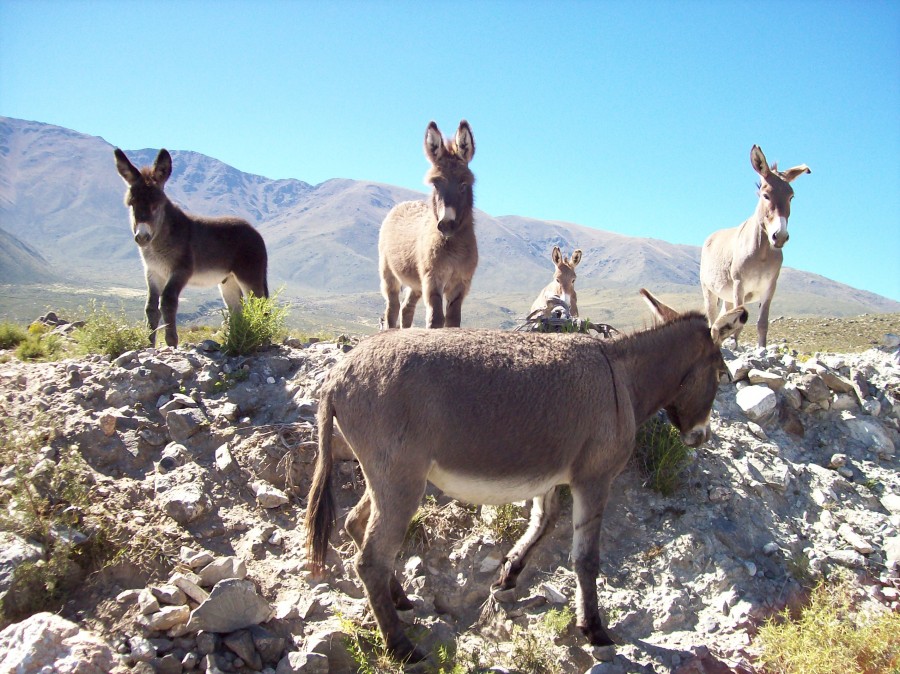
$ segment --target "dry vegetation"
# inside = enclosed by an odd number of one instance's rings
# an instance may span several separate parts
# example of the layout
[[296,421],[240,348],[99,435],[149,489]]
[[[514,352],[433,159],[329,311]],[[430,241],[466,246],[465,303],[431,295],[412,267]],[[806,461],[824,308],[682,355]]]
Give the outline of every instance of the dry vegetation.
[[[816,352],[849,353],[861,352],[882,344],[884,335],[888,333],[900,334],[900,313],[891,314],[864,314],[859,316],[836,318],[832,317],[802,318],[780,317],[770,320],[768,339],[770,345],[781,344],[802,354],[811,354]],[[741,343],[746,344],[754,344],[757,338],[755,325],[748,325],[741,334]]]

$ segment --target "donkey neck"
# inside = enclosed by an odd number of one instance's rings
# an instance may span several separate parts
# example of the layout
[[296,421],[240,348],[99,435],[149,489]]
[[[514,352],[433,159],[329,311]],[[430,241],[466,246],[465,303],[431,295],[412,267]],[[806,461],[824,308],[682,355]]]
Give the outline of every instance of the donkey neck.
[[709,338],[709,329],[705,318],[698,313],[692,313],[668,323],[634,334],[612,343],[610,347],[610,356],[620,363],[627,375],[624,384],[629,390],[636,424],[641,424],[656,412],[672,402],[684,378],[695,364],[703,348],[703,337]]

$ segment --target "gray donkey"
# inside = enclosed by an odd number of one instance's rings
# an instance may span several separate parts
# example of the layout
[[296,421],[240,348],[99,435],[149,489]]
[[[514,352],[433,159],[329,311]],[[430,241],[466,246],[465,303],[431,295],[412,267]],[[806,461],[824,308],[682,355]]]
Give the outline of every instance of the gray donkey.
[[[757,322],[758,346],[766,347],[769,310],[783,261],[782,248],[789,238],[787,227],[794,192],[790,184],[799,175],[812,172],[805,164],[780,172],[775,164],[770,168],[761,149],[754,144],[750,154],[752,168],[760,175],[759,200],[754,214],[738,227],[716,231],[707,238],[701,251],[700,280],[708,319],[712,324],[719,312],[719,299],[723,301],[723,312],[733,307],[754,302],[760,302],[760,311]],[[736,341],[740,331],[734,335]]]
[[625,466],[634,449],[636,428],[663,407],[688,446],[697,446],[710,437],[709,417],[721,374],[726,371],[719,344],[748,320],[743,306],[725,314],[711,326],[699,312],[678,314],[642,290],[654,313],[665,324],[620,339],[602,340],[586,336],[478,330],[388,330],[367,338],[330,372],[321,394],[318,412],[319,451],[306,514],[308,560],[315,571],[323,571],[335,512],[331,482],[332,463],[351,449],[365,476],[366,492],[346,518],[346,528],[359,550],[354,562],[387,647],[399,658],[423,659],[404,632],[396,607],[412,607],[393,569],[407,529],[429,482],[453,497],[476,504],[500,504],[532,498],[531,526],[506,556],[495,590],[513,589],[533,547],[551,529],[558,510],[556,486],[569,484],[573,500],[573,557],[577,583],[577,625],[594,645],[613,643],[601,621],[596,584],[600,563],[600,525],[613,480]]
[[218,284],[223,300],[230,311],[240,311],[242,296],[251,292],[258,297],[268,297],[267,276],[267,252],[263,238],[256,229],[244,220],[236,218],[209,218],[189,215],[169,200],[163,189],[172,172],[172,160],[167,150],[161,148],[153,167],[135,168],[122,151],[117,148],[115,154],[117,170],[127,185],[125,204],[129,207],[133,234],[144,264],[148,293],[146,315],[149,323],[151,344],[155,345],[160,316],[163,320],[166,345],[177,347],[176,316],[180,294],[186,285],[207,286]]
[[431,121],[426,130],[424,145],[425,154],[432,166],[426,175],[426,183],[434,186],[429,201],[409,201],[398,204],[388,213],[381,227],[379,238],[379,266],[381,278],[381,291],[386,301],[384,327],[397,328],[401,311],[400,294],[402,286],[409,287],[402,306],[402,327],[407,328],[412,325],[417,302],[424,294],[426,303],[426,324],[428,328],[459,327],[461,322],[461,305],[469,290],[478,261],[473,215],[473,187],[475,179],[468,166],[475,153],[474,137],[467,121],[462,119],[454,139],[445,141],[435,122]]

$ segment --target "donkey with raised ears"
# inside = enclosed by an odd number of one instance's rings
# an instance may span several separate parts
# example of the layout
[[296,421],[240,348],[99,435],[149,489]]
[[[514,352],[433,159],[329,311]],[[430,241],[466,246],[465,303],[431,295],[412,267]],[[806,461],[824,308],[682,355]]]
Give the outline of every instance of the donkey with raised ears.
[[701,252],[700,279],[707,316],[711,324],[719,313],[719,300],[723,302],[722,310],[759,301],[760,310],[757,322],[758,346],[766,347],[769,310],[783,262],[782,248],[788,240],[788,221],[794,192],[790,183],[800,175],[812,171],[804,164],[780,172],[775,165],[769,166],[761,149],[753,144],[750,155],[752,168],[760,175],[758,204],[753,215],[738,227],[716,231],[706,239]]
[[149,323],[151,344],[155,345],[161,315],[163,320],[166,345],[177,347],[176,316],[180,294],[186,285],[209,286],[218,284],[223,299],[230,312],[240,311],[242,296],[252,293],[258,297],[268,297],[267,276],[267,252],[263,238],[256,229],[244,220],[236,218],[206,218],[187,214],[169,200],[164,191],[164,186],[172,171],[172,160],[167,150],[161,149],[152,167],[136,168],[118,147],[115,152],[117,170],[127,185],[125,203],[130,212],[133,234],[144,265],[148,292],[146,315]]
[[555,266],[554,278],[540,293],[532,304],[529,315],[538,310],[543,310],[547,305],[547,299],[554,296],[558,297],[568,305],[571,317],[578,317],[577,297],[574,285],[576,278],[575,267],[581,262],[582,254],[581,249],[576,249],[570,259],[564,256],[558,246],[554,246],[551,255],[551,259]]
[[432,166],[426,175],[426,183],[433,187],[429,201],[403,201],[389,212],[382,224],[379,237],[379,266],[381,278],[381,291],[387,303],[382,325],[388,328],[398,327],[398,318],[401,314],[400,293],[403,286],[408,288],[402,307],[402,327],[409,328],[412,324],[418,300],[424,295],[426,303],[426,324],[427,328],[460,327],[462,303],[469,290],[478,260],[473,214],[473,187],[475,179],[468,165],[474,156],[475,142],[468,121],[462,120],[454,138],[445,141],[435,122],[431,121],[426,130],[424,144],[425,155]]
[[709,418],[721,374],[726,371],[719,344],[748,320],[743,306],[726,313],[711,326],[698,311],[680,315],[642,290],[661,326],[608,342],[587,336],[478,330],[386,330],[366,339],[332,370],[322,390],[318,412],[319,451],[306,514],[308,562],[315,572],[323,573],[335,511],[330,477],[335,457],[333,438],[337,429],[358,460],[365,477],[366,492],[346,518],[346,529],[359,549],[354,563],[388,648],[399,658],[423,659],[405,634],[396,607],[412,607],[393,570],[396,557],[429,481],[452,497],[477,504],[499,504],[533,498],[530,527],[506,556],[495,590],[512,590],[535,544],[550,531],[558,511],[557,486],[569,484],[573,495],[573,556],[577,583],[577,624],[592,644],[609,645],[613,641],[601,622],[596,583],[600,565],[600,527],[612,482],[632,455],[637,427],[663,407],[688,446],[697,446],[710,437]]

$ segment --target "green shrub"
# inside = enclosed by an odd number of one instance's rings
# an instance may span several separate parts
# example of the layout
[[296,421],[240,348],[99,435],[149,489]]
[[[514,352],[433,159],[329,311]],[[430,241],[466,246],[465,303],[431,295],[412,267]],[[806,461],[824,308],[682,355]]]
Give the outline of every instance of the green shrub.
[[788,609],[768,621],[759,631],[757,642],[761,648],[760,663],[766,672],[785,674],[869,674],[900,671],[900,614],[887,611],[874,615],[863,615],[855,604],[852,585],[846,580],[830,586],[821,582],[813,591],[810,601],[798,620],[791,620]]
[[126,352],[149,346],[149,332],[145,324],[128,321],[123,310],[116,314],[92,300],[83,326],[75,331],[74,337],[78,345],[78,351],[83,354],[91,353],[106,355],[114,359]]
[[27,338],[27,333],[25,329],[18,325],[8,322],[4,322],[0,324],[0,349],[11,349],[16,347]]
[[681,441],[679,431],[659,416],[654,416],[640,427],[637,434],[636,456],[645,477],[645,485],[667,496],[674,492],[678,484],[681,472],[692,460],[692,450]]
[[493,535],[496,541],[516,541],[524,534],[528,526],[528,520],[525,516],[525,511],[523,507],[514,503],[497,506],[482,506],[482,520]]
[[222,349],[229,355],[247,355],[277,340],[286,332],[285,325],[288,308],[277,304],[277,292],[271,297],[267,298],[250,295],[243,298],[241,312],[224,311],[225,322]]
[[29,327],[29,332],[25,340],[19,343],[15,350],[16,356],[22,360],[50,360],[55,358],[63,352],[63,340],[59,335],[46,333],[41,331],[31,331]]

